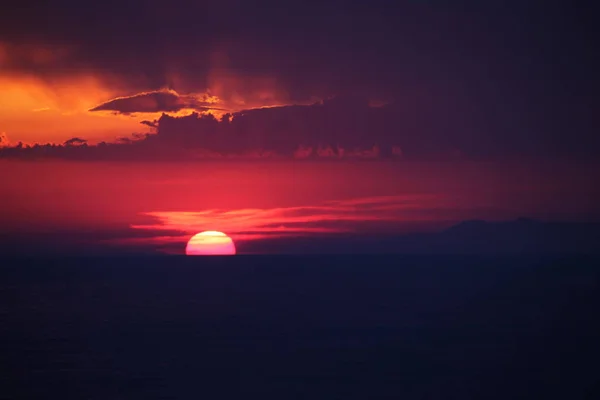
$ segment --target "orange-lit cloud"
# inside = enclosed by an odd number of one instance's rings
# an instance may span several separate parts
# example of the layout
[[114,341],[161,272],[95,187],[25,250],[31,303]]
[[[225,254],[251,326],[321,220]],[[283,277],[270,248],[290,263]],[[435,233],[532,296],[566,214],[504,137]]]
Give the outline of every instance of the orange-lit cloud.
[[140,92],[129,95],[114,98],[110,98],[89,110],[91,112],[110,111],[116,114],[135,114],[144,115],[146,121],[152,118],[158,119],[162,113],[167,113],[172,116],[185,116],[193,112],[210,113],[220,118],[223,114],[258,108],[267,108],[297,104],[312,104],[321,100],[317,97],[303,100],[292,100],[285,90],[281,88],[276,79],[265,77],[245,77],[229,71],[211,71],[208,77],[208,86],[200,91],[192,91],[183,83],[178,79],[174,80],[181,83],[173,85],[182,89],[163,88],[158,90]]
[[188,113],[194,111],[208,111],[215,110],[222,111],[218,107],[219,99],[206,94],[200,95],[181,95],[174,90],[166,89],[139,93],[132,96],[119,97],[103,103],[89,110],[92,112],[99,111],[112,111],[116,113],[126,114],[139,113],[154,113],[187,111]]

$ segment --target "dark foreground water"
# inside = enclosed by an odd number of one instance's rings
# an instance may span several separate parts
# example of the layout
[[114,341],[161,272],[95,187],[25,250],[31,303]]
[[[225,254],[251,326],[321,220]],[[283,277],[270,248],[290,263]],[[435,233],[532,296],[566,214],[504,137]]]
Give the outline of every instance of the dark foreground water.
[[582,258],[382,257],[253,257],[220,258],[125,258],[0,260],[0,398],[20,399],[364,399],[526,399],[541,398],[583,399],[595,397],[593,385],[600,375],[600,356],[598,316],[600,264],[597,259]]

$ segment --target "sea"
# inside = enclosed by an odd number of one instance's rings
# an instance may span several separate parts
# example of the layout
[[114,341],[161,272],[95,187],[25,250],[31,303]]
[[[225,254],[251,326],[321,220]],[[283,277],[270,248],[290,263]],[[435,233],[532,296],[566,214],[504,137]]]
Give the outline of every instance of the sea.
[[425,255],[295,256],[258,256],[202,257],[163,256],[18,258],[0,259],[0,399],[118,400],[123,399],[461,399],[583,399],[600,398],[596,384],[600,379],[599,258],[579,256],[429,256]]

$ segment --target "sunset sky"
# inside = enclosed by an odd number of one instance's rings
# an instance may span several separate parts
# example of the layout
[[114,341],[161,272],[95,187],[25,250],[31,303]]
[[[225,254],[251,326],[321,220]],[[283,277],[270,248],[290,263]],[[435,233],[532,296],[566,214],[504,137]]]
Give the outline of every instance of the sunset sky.
[[85,2],[60,0],[49,3],[22,1],[0,12],[0,232],[7,235],[13,248],[26,249],[28,240],[36,240],[37,247],[97,249],[122,248],[177,253],[192,234],[204,230],[225,230],[249,252],[270,248],[250,245],[262,240],[329,235],[390,235],[443,229],[466,219],[505,220],[524,216],[552,220],[592,221],[598,219],[600,198],[594,184],[598,177],[598,71],[591,13],[568,2],[554,2],[405,0],[394,3],[375,1],[264,2],[239,0],[158,2],[154,1]]

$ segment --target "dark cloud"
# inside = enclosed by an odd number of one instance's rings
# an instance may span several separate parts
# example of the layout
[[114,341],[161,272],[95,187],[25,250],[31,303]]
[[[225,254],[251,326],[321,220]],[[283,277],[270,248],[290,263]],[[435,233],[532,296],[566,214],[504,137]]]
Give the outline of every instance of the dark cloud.
[[[167,5],[159,0],[133,1],[125,8],[120,2],[110,1],[91,4],[70,0],[15,6],[4,10],[0,16],[0,37],[11,43],[48,43],[70,50],[62,69],[50,69],[47,73],[68,74],[81,70],[123,78],[138,89],[147,90],[168,86],[182,93],[205,90],[213,77],[240,76],[244,83],[255,77],[275,80],[288,92],[291,99],[351,92],[396,97],[423,85],[455,81],[466,90],[480,89],[482,80],[495,89],[512,88],[528,99],[539,99],[545,82],[568,81],[579,90],[585,89],[585,72],[595,75],[592,14],[568,1],[523,3],[515,1],[491,2],[434,0],[389,2],[375,1],[342,2],[330,0],[297,2],[286,6],[241,0],[210,2],[176,1]],[[36,51],[23,54],[34,70],[42,71],[40,65],[50,58]],[[502,94],[495,93],[499,104],[507,100]],[[543,82],[538,88],[532,77]],[[226,87],[223,92],[236,91]]]
[[87,140],[80,138],[74,137],[64,142],[63,146],[78,146],[87,145]]
[[[452,103],[440,98],[416,97],[410,102],[394,102],[373,108],[364,97],[342,96],[309,105],[285,106],[247,110],[217,117],[211,114],[192,113],[186,116],[171,116],[165,113],[156,121],[143,121],[145,125],[156,127],[156,134],[135,134],[116,143],[104,143],[86,147],[84,139],[74,138],[66,142],[64,146],[40,145],[3,149],[0,155],[7,157],[74,157],[80,159],[191,159],[237,157],[254,158],[287,157],[299,159],[392,158],[410,159],[509,158],[516,156],[535,157],[561,157],[574,151],[583,154],[582,142],[560,143],[552,143],[533,131],[526,138],[516,133],[499,131],[489,122],[474,118],[472,111],[476,105],[458,98]],[[587,141],[590,156],[593,148]]]
[[[387,2],[373,1],[307,1],[284,5],[238,0],[212,2],[176,1],[167,5],[160,0],[134,1],[127,8],[116,2],[87,3],[70,0],[61,0],[47,4],[22,2],[0,13],[0,68],[26,72],[45,79],[77,74],[97,77],[117,94],[142,93],[137,95],[109,100],[93,109],[125,113],[148,112],[174,112],[189,108],[201,112],[212,106],[193,93],[209,93],[221,99],[220,107],[232,111],[264,106],[303,104],[328,96],[353,94],[393,102],[395,111],[380,111],[374,132],[385,126],[402,131],[387,133],[400,137],[401,150],[407,155],[419,148],[456,148],[467,154],[500,153],[554,155],[558,150],[576,157],[598,147],[597,95],[600,84],[593,15],[585,6],[566,1],[544,2],[418,1]],[[251,115],[247,113],[225,130],[240,130],[243,140],[266,141],[257,135],[244,135],[272,117],[278,119],[268,125],[298,123],[292,130],[302,130],[314,121],[297,120],[299,114],[318,114],[306,109],[280,109]],[[323,140],[337,139],[343,130],[350,131],[348,142],[357,141],[357,128],[339,122],[333,127],[339,133],[326,135]],[[210,131],[208,121],[181,120],[176,123]],[[159,130],[169,136],[176,124],[163,120]],[[323,129],[303,135],[321,137]],[[164,86],[177,92],[156,91]],[[311,137],[306,146],[314,146],[315,138]],[[287,145],[301,138],[295,135]]]
[[0,132],[0,148],[9,146],[10,145],[10,141],[8,137],[4,132]]
[[16,42],[18,43],[5,42],[0,40],[0,65],[5,69],[17,70],[21,68],[43,67],[53,65],[58,61],[67,57],[69,53],[68,47],[59,47],[44,43]]
[[127,97],[122,97],[110,100],[91,109],[90,111],[112,111],[123,114],[140,113],[169,112],[175,112],[184,109],[191,109],[201,111],[206,111],[212,109],[218,109],[212,104],[206,101],[206,99],[198,98],[193,95],[180,95],[176,92],[172,90],[162,90],[142,93]]
[[219,120],[210,115],[191,114],[185,117],[172,117],[165,114],[159,119],[157,133],[155,140],[186,147],[200,147],[219,152],[236,152],[252,149],[264,149],[292,155],[300,145],[314,147],[321,146],[348,147],[348,151],[357,148],[371,148],[376,144],[387,145],[400,138],[382,132],[381,123],[390,129],[395,117],[391,108],[370,108],[365,100],[352,98],[338,98],[306,106],[292,106],[256,109],[234,113],[231,119],[226,117]]
[[[248,158],[290,157],[299,158],[375,158],[398,155],[392,153],[392,149],[400,147],[406,139],[397,128],[401,121],[396,114],[395,106],[370,107],[366,99],[350,97],[341,97],[306,106],[286,106],[250,110],[224,115],[218,118],[211,114],[193,113],[187,116],[177,117],[164,114],[155,122],[145,121],[145,125],[156,126],[156,134],[121,139],[116,143],[103,143],[83,149],[74,149],[74,144],[83,144],[79,138],[70,139],[64,146],[38,145],[9,149],[1,153],[5,156],[42,157],[74,157],[80,159],[115,158],[165,158],[169,159],[214,158],[241,156]],[[408,150],[416,156],[422,149],[410,143]],[[437,143],[437,148],[444,148],[443,144]]]
[[152,128],[157,128],[158,126],[158,120],[151,121],[145,120],[144,120],[140,122],[142,124],[148,126]]

